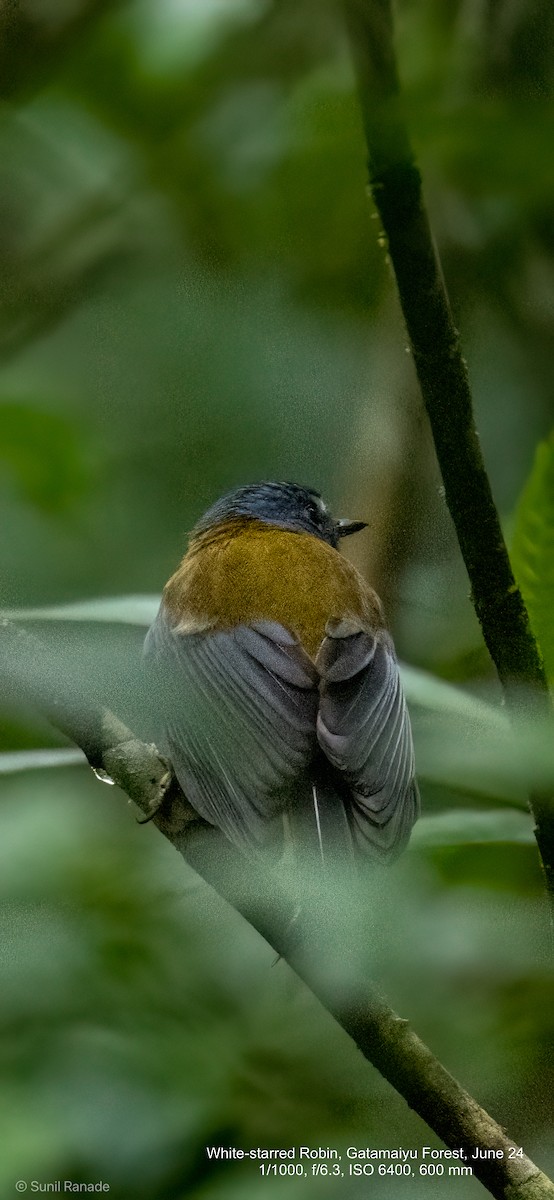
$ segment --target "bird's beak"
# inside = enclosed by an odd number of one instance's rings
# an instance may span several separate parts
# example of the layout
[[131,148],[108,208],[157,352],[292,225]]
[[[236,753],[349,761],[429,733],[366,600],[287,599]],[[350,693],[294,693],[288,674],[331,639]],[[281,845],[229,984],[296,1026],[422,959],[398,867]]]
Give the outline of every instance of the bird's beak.
[[362,521],[352,521],[344,518],[336,521],[336,533],[338,538],[342,538],[358,532],[367,527],[367,523]]

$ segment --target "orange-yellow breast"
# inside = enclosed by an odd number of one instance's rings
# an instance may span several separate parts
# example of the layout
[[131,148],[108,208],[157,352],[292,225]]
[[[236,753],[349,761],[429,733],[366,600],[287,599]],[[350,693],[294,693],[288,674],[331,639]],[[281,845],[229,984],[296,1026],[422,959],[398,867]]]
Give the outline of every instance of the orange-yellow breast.
[[359,618],[370,628],[382,627],[383,617],[379,600],[353,566],[328,544],[307,533],[288,532],[256,520],[235,518],[196,538],[163,592],[165,604],[171,619],[186,632],[215,628],[227,628],[261,619],[276,621],[295,633],[310,656],[315,657],[330,619]]

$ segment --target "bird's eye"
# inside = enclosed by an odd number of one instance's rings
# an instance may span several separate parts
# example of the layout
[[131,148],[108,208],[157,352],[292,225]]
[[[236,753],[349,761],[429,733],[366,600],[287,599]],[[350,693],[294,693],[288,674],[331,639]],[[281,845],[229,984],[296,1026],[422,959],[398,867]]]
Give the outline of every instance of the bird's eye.
[[320,508],[314,501],[310,501],[304,508],[304,514],[311,522],[319,526],[321,524],[322,516]]

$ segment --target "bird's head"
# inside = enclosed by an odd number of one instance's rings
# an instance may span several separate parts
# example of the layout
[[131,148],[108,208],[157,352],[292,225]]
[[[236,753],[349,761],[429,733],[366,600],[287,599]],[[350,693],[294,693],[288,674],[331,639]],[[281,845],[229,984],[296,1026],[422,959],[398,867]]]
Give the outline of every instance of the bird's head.
[[206,511],[192,531],[192,538],[200,536],[223,522],[236,517],[247,517],[281,528],[295,532],[307,532],[337,548],[340,539],[366,527],[366,522],[332,518],[318,491],[287,482],[261,482],[241,487],[223,496]]

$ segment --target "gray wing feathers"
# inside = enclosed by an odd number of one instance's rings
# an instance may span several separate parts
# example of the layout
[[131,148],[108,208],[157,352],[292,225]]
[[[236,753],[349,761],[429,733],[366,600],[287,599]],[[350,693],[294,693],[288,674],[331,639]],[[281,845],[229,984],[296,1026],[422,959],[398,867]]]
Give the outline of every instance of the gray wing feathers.
[[202,817],[220,827],[238,845],[253,847],[277,835],[271,820],[284,810],[283,791],[308,766],[316,748],[317,670],[294,637],[279,625],[267,622],[207,633],[178,633],[161,610],[147,638],[145,653],[156,668],[159,680],[159,704],[163,711],[167,751],[183,790]]
[[386,632],[370,633],[350,619],[329,627],[314,665],[293,635],[274,622],[261,622],[224,631],[181,633],[172,627],[162,608],[148,635],[145,648],[158,687],[157,706],[164,722],[166,750],[185,793],[202,817],[221,828],[236,845],[253,848],[278,836],[276,818],[289,806],[292,821],[314,825],[320,846],[354,842],[361,854],[385,861],[397,856],[407,841],[419,811],[411,730],[392,642]]
[[363,852],[383,860],[396,857],[406,843],[419,811],[419,797],[414,776],[414,757],[410,724],[393,647],[389,637],[383,630],[374,635],[348,623],[343,633],[340,625],[325,638],[316,661],[321,677],[317,735],[321,749],[349,787],[349,814],[356,843]]

